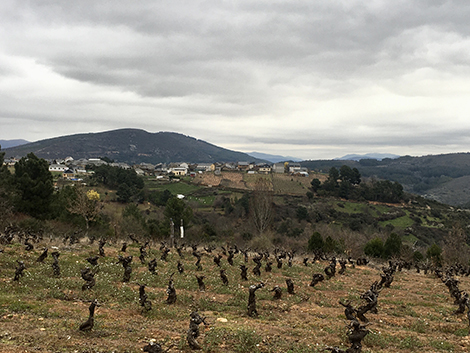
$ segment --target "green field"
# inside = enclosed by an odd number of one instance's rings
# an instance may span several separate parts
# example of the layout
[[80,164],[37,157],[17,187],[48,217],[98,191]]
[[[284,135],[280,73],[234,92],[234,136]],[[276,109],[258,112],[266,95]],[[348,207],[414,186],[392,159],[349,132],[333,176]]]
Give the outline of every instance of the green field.
[[196,185],[194,185],[179,181],[176,182],[164,183],[154,180],[146,180],[146,187],[150,190],[155,190],[160,191],[169,190],[173,194],[180,194],[187,195],[201,188]]

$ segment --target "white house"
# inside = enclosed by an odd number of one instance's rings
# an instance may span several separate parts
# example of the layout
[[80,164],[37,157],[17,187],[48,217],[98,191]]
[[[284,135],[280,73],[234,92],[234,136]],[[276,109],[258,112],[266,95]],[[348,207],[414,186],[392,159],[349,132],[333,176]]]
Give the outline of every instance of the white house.
[[176,176],[186,176],[187,174],[188,169],[187,168],[179,167],[169,168],[168,171],[169,173],[173,173]]
[[62,164],[53,164],[49,165],[49,171],[52,172],[60,172],[62,173],[68,169],[68,167],[66,165]]
[[288,168],[290,173],[297,173],[301,171],[302,171],[302,167],[301,167],[300,163],[289,163]]

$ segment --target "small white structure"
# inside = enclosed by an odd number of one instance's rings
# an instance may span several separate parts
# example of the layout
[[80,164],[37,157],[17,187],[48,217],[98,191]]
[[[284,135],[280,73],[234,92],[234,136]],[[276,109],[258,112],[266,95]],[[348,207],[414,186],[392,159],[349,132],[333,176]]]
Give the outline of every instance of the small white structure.
[[52,172],[64,172],[69,168],[66,165],[62,164],[53,164],[49,165],[49,171]]
[[176,168],[171,168],[167,171],[170,173],[172,173],[176,176],[186,176],[187,174],[187,168],[179,167],[174,167]]

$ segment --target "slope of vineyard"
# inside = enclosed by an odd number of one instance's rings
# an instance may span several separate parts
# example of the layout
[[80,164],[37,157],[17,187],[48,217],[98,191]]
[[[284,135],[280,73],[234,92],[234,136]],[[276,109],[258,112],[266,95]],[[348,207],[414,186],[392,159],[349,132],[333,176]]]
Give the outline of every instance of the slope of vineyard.
[[[126,254],[133,255],[131,282],[122,283],[123,268],[117,261],[121,244],[105,245],[105,258],[100,256],[95,288],[82,291],[83,280],[79,270],[91,265],[84,259],[98,253],[98,246],[84,241],[72,246],[47,242],[36,244],[34,250],[26,252],[23,244],[15,243],[1,246],[4,252],[0,254],[0,352],[139,352],[153,338],[165,348],[174,345],[169,352],[191,352],[186,339],[190,311],[197,310],[207,317],[207,326],[201,325],[201,335],[198,339],[203,352],[322,352],[328,346],[348,347],[346,321],[343,307],[337,302],[349,300],[356,307],[364,303],[359,297],[375,281],[380,280],[381,264],[373,263],[366,266],[348,266],[345,273],[324,281],[313,287],[309,286],[313,273],[322,273],[328,262],[318,262],[304,266],[301,260],[308,255],[297,255],[291,268],[285,262],[281,270],[274,265],[271,273],[266,273],[263,266],[260,278],[252,274],[254,264],[250,257],[248,264],[248,281],[241,281],[239,265],[245,263],[242,254],[235,255],[233,267],[222,257],[222,268],[226,269],[229,280],[228,286],[223,285],[212,255],[202,251],[202,270],[198,271],[189,247],[181,260],[173,248],[166,261],[160,260],[161,253],[157,244],[152,244],[146,260],[157,258],[157,275],[150,274],[146,265],[139,262],[139,247],[135,244],[128,247]],[[456,308],[445,285],[433,274],[417,273],[415,269],[396,272],[391,288],[384,288],[379,295],[377,315],[368,313],[370,333],[363,342],[363,352],[466,352],[470,342],[468,336],[469,324],[465,314],[452,315]],[[53,276],[51,255],[42,263],[35,262],[44,247],[58,246],[61,276]],[[265,287],[256,291],[259,316],[255,319],[247,315],[248,286],[264,281]],[[96,309],[94,329],[86,334],[78,330],[79,324],[87,319],[89,302],[96,298],[101,305]],[[146,292],[153,308],[145,313],[139,305],[139,284],[146,284]],[[166,287],[172,273],[177,293],[177,302],[172,305],[166,304]],[[26,268],[19,281],[13,281],[17,260],[23,260]],[[199,292],[195,275],[205,275],[206,292]],[[294,280],[296,294],[290,296],[286,290],[285,278]],[[274,300],[271,289],[278,284],[283,290],[282,300]],[[470,278],[460,277],[460,289],[470,290]],[[184,264],[186,270],[181,274],[176,270],[178,260]]]

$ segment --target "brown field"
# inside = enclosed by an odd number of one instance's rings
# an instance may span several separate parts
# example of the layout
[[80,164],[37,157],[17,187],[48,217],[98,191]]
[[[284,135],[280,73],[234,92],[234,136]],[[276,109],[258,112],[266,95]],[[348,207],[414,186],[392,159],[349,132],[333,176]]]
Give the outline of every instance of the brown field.
[[[238,266],[243,263],[242,255],[236,255],[233,268],[223,257],[222,265],[227,271],[230,282],[228,286],[223,286],[211,255],[203,255],[203,271],[196,271],[194,258],[189,250],[184,255],[185,272],[181,275],[175,270],[179,256],[172,249],[167,262],[160,261],[160,252],[157,246],[153,246],[146,260],[157,257],[157,275],[151,275],[138,258],[139,250],[137,245],[128,247],[128,254],[134,255],[131,283],[121,283],[123,268],[116,262],[121,244],[105,245],[106,256],[100,259],[95,288],[88,291],[81,291],[80,270],[88,265],[84,258],[98,253],[96,244],[90,245],[86,242],[69,246],[59,243],[47,243],[35,244],[35,250],[26,253],[21,244],[1,245],[4,252],[0,254],[0,352],[141,352],[144,345],[153,338],[165,348],[174,345],[169,352],[191,352],[185,340],[190,311],[197,309],[207,317],[208,326],[201,325],[201,335],[198,339],[203,352],[322,352],[326,346],[348,347],[344,312],[337,300],[350,300],[355,307],[364,304],[359,297],[374,281],[381,279],[379,265],[348,267],[345,273],[324,281],[313,288],[308,286],[313,273],[322,272],[327,262],[303,265],[299,255],[292,267],[274,268],[272,273],[263,272],[260,278],[252,275],[253,261],[248,262],[248,282],[241,281]],[[445,285],[433,275],[404,270],[396,273],[391,288],[384,288],[379,297],[378,314],[367,314],[370,333],[363,343],[363,352],[465,352],[469,350],[468,322],[465,315],[452,315],[455,308]],[[61,273],[60,277],[53,277],[50,256],[42,263],[34,262],[44,247],[59,246]],[[253,319],[246,314],[248,286],[262,280],[267,286],[257,291],[259,317]],[[94,329],[88,333],[80,332],[77,326],[87,318],[89,301],[95,298],[101,303],[96,312]],[[143,313],[138,302],[138,283],[145,283],[147,293],[153,305],[151,311]],[[176,304],[170,305],[165,304],[167,280],[173,271],[178,298]],[[27,266],[23,276],[17,283],[13,280],[17,258],[23,260]],[[206,292],[197,291],[196,273],[206,275]],[[271,290],[275,285],[281,286],[284,290],[282,300],[273,300]],[[292,278],[296,287],[296,295],[287,294],[285,278]],[[466,290],[470,287],[470,278],[461,277],[460,288]]]
[[197,174],[193,181],[197,184],[205,185],[206,186],[210,185],[215,187],[217,186],[221,186],[238,189],[248,189],[246,185],[243,180],[244,174],[239,172],[224,172],[220,175],[216,175],[213,173],[209,173]]
[[270,174],[266,175],[262,174],[250,174],[239,172],[222,172],[221,175],[215,175],[212,173],[197,174],[194,180],[195,183],[203,185],[219,186],[243,190],[253,190],[255,183],[258,178],[264,178],[269,180],[272,184],[273,190],[275,194],[304,195],[308,192],[312,179],[317,178],[323,182],[327,177],[323,174],[311,174],[307,177],[283,174]]

